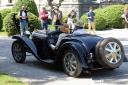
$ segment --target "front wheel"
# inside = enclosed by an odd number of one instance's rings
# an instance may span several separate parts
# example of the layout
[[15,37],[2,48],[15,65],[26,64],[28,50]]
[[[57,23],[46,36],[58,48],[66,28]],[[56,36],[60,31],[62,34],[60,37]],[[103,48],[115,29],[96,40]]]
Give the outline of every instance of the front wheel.
[[26,51],[24,46],[22,42],[18,40],[17,40],[13,42],[12,47],[12,55],[15,61],[15,62],[19,63],[23,63],[25,61],[26,57]]
[[80,76],[80,75],[82,71],[82,67],[79,60],[78,59],[78,58],[75,52],[74,52],[70,50],[69,50],[65,52],[63,58],[63,66],[66,73],[68,75],[72,77],[76,77]]

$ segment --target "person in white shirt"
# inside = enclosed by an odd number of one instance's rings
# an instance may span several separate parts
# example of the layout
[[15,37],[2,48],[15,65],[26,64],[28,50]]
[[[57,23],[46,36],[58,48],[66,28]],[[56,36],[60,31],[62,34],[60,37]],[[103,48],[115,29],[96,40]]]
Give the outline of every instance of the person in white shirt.
[[19,15],[20,21],[20,32],[21,36],[25,35],[26,34],[30,34],[28,30],[28,14],[27,7],[23,5],[18,15]]

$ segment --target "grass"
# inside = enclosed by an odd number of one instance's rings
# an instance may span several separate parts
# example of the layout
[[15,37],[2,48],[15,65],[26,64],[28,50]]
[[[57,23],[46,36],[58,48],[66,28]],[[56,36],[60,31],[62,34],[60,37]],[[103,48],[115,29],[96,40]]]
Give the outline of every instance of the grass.
[[25,83],[24,83],[13,77],[9,76],[5,74],[0,74],[0,85],[29,85]]
[[0,31],[0,36],[7,36],[7,32],[4,31]]

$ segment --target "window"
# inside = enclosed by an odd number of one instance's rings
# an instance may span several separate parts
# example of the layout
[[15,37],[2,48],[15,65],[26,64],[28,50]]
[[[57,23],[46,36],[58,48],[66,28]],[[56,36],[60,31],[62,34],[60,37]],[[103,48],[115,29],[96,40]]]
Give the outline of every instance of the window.
[[9,3],[12,3],[14,1],[12,0],[8,0]]

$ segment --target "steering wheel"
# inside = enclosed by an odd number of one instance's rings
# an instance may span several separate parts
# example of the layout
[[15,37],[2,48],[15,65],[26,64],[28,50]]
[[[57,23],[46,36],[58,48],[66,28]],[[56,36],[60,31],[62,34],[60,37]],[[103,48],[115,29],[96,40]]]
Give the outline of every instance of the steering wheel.
[[57,43],[59,35],[64,32],[56,31],[54,31],[48,34],[48,39],[47,39],[49,44],[54,44],[55,45]]

